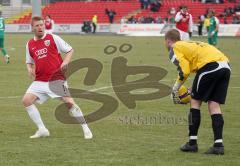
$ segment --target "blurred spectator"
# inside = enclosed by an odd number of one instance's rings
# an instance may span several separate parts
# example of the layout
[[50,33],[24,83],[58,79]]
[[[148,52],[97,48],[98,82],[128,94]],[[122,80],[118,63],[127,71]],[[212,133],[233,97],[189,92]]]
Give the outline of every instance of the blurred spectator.
[[131,24],[136,24],[137,23],[137,19],[133,16],[132,16],[128,19],[128,23]]
[[224,3],[224,0],[203,0],[200,2],[205,3]]
[[232,23],[233,24],[240,24],[240,20],[239,16],[235,15],[234,14],[232,20],[233,18]]
[[230,9],[226,7],[224,10],[224,14],[225,13],[227,17],[231,15],[231,13]]
[[45,26],[45,29],[46,33],[51,34],[53,33],[54,27],[54,23],[53,18],[52,20],[50,15],[46,15],[44,22]]
[[109,21],[111,24],[114,22],[114,18],[116,14],[117,13],[113,10],[111,10],[105,9],[105,14],[108,15]]
[[169,9],[169,14],[171,15],[175,15],[176,13],[176,9],[173,7]]
[[138,18],[138,23],[145,23],[145,18],[146,17],[142,16]]
[[164,23],[167,24],[175,24],[175,19],[176,9],[173,7],[169,9],[167,14],[169,15],[166,17],[165,16]]
[[202,31],[205,18],[205,17],[206,16],[202,15],[198,17],[198,35],[201,36],[202,36]]
[[228,0],[228,2],[232,3],[236,3],[236,0]]
[[120,24],[125,24],[127,21],[125,17],[122,17],[120,21],[122,23]]
[[204,24],[203,24],[207,31],[208,33],[210,24],[210,19],[207,15],[204,20]]
[[92,19],[92,23],[93,29],[92,33],[95,33],[96,32],[97,24],[97,15],[94,15]]
[[155,21],[158,25],[159,24],[163,23],[163,21],[161,17],[159,16],[157,17],[156,17]]
[[82,32],[88,33],[91,32],[91,22],[89,21],[84,21],[83,24],[82,28]]
[[228,24],[227,19],[227,17],[225,15],[223,19],[224,23],[224,24]]
[[150,10],[153,12],[159,12],[161,5],[162,5],[162,1],[158,0],[152,0],[152,2],[150,2]]
[[236,12],[240,12],[240,4],[236,5],[235,4],[234,11]]
[[235,14],[235,12],[234,8],[230,7],[229,8],[231,16],[233,14]]
[[149,23],[148,24],[150,23],[154,23],[155,21],[153,17],[151,16],[145,18],[145,23]]
[[149,0],[140,0],[141,5],[141,9],[148,9],[149,4]]

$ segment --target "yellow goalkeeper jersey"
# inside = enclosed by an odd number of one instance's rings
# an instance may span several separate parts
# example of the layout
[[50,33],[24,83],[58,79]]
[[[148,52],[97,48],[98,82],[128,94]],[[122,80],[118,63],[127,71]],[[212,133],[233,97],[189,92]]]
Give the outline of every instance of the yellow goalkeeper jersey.
[[179,83],[184,83],[190,73],[192,73],[196,72],[205,65],[212,62],[224,61],[228,62],[229,61],[227,57],[220,51],[216,48],[215,47],[203,42],[193,41],[179,41],[175,43],[170,51],[169,59],[178,67],[178,73],[179,71],[178,77],[177,79]]

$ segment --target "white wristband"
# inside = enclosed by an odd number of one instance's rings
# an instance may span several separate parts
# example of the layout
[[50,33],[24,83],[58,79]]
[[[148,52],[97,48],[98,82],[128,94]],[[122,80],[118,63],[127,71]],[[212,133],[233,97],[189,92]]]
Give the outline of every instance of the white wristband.
[[182,84],[177,81],[176,81],[172,89],[174,91],[178,91]]

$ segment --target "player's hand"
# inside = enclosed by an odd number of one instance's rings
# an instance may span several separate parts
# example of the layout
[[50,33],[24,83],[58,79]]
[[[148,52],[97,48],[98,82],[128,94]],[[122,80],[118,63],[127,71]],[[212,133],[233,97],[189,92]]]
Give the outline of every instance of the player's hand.
[[65,63],[63,62],[60,67],[62,72],[66,72],[68,67],[68,63]]
[[178,91],[174,90],[173,89],[171,93],[171,97],[172,99],[174,104],[181,104],[181,102],[179,96]]
[[215,31],[212,31],[210,35],[212,38],[215,34]]

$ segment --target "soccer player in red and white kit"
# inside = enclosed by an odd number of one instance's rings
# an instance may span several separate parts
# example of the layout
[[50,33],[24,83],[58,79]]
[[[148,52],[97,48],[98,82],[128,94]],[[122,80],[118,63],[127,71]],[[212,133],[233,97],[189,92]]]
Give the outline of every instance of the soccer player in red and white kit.
[[45,29],[46,33],[51,34],[53,33],[54,27],[54,22],[51,17],[50,15],[46,15],[44,22],[45,25]]
[[[29,76],[34,79],[34,80],[26,92],[22,100],[23,104],[26,108],[27,112],[32,120],[38,128],[37,132],[32,136],[30,138],[46,137],[50,135],[49,131],[45,126],[42,120],[39,112],[36,106],[35,107],[35,102],[41,104],[51,97],[52,98],[58,98],[64,102],[69,110],[71,114],[74,118],[79,121],[82,127],[85,139],[91,139],[93,135],[86,122],[83,115],[81,110],[67,92],[66,95],[54,92],[51,87],[51,84],[55,86],[53,88],[62,89],[63,92],[68,91],[67,84],[64,74],[57,71],[63,71],[66,67],[70,61],[73,53],[72,47],[57,35],[49,34],[45,34],[44,20],[40,17],[33,17],[31,23],[34,34],[34,38],[29,40],[26,45],[26,63]],[[62,60],[61,53],[65,53],[65,58]],[[60,84],[52,84],[55,82],[60,82]]]
[[193,23],[192,16],[191,14],[187,12],[187,6],[182,5],[180,9],[181,9],[176,15],[175,17],[176,27],[178,31],[179,31],[181,36],[181,40],[188,40],[190,39],[189,34],[189,33],[192,34],[193,28]]

